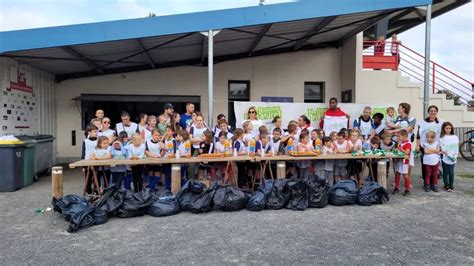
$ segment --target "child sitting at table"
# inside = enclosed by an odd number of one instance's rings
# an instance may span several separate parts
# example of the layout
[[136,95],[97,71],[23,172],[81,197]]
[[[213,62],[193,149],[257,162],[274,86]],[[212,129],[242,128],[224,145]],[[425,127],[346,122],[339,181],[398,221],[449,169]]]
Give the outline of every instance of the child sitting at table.
[[360,140],[360,136],[359,131],[355,130],[351,131],[349,143],[350,151],[353,152],[358,152],[362,150],[362,146],[363,144],[361,138]]
[[[112,157],[110,151],[109,141],[108,137],[104,136],[100,136],[97,140],[97,145],[90,159],[93,160],[104,160],[111,159]],[[108,181],[110,177],[110,167],[108,166],[102,166],[97,168],[100,170],[96,173],[100,181],[100,185],[102,189],[105,187],[106,180]]]
[[[132,135],[130,143],[127,147],[127,153],[128,159],[133,160],[137,160],[145,158],[145,146],[139,134],[137,133]],[[143,179],[144,165],[131,165],[132,177],[133,186],[135,192],[143,191]]]
[[[301,133],[297,149],[298,152],[308,152],[313,151],[313,146],[310,140],[310,139],[309,135],[305,133]],[[298,169],[298,175],[299,179],[303,179],[304,180],[308,178],[309,174],[309,169],[311,165],[311,161],[309,160],[300,160],[296,162],[296,165]]]
[[256,143],[256,155],[261,156],[271,156],[272,154],[272,147],[268,133],[264,132],[263,132],[261,133],[260,134],[259,139]]
[[[345,132],[341,130],[338,134],[337,132],[336,142],[334,142],[334,153],[337,154],[346,154],[350,152],[350,147],[349,143],[345,138]],[[334,174],[336,183],[338,180],[343,179],[347,178],[347,167],[348,163],[347,159],[339,159],[335,161],[335,163]]]
[[[117,139],[113,143],[111,149],[111,153],[112,159],[117,160],[122,160],[127,157],[126,142],[128,138],[126,131],[119,132],[119,134]],[[126,165],[118,165],[110,167],[111,174],[110,185],[115,184],[117,188],[121,188],[124,179],[126,175],[128,166]]]
[[[151,131],[151,139],[145,141],[145,153],[148,158],[161,158],[164,149],[164,145],[161,141],[161,135],[159,130],[156,128]],[[156,185],[160,182],[161,176],[161,164],[150,164],[146,166],[148,173],[149,178],[149,182],[148,186],[150,189],[150,191],[155,191]]]
[[[205,140],[200,143],[199,146],[199,155],[204,154],[210,154],[214,153],[213,133],[211,131],[207,130],[204,133]],[[215,179],[215,170],[210,164],[204,163],[200,163],[199,165],[198,176],[200,180],[204,179],[204,171],[206,170],[210,171],[210,175],[212,179]]]
[[[334,170],[335,160],[331,159],[327,159],[325,160],[324,161],[324,176],[329,186],[335,185],[334,184]],[[330,137],[323,137],[323,155],[330,155],[334,154],[333,145],[333,143]]]
[[244,133],[243,140],[244,142],[248,147],[250,140],[255,138],[256,134],[254,134],[253,127],[253,123],[252,125],[251,121],[245,121],[243,124],[243,129]]
[[405,154],[405,159],[398,159],[396,163],[395,182],[395,187],[392,194],[398,194],[400,190],[400,180],[402,176],[405,182],[405,189],[404,196],[408,196],[410,193],[410,187],[411,181],[409,175],[408,175],[410,159],[410,155],[412,151],[412,145],[409,139],[408,140],[408,135],[407,131],[403,129],[398,132],[398,144],[399,150]]

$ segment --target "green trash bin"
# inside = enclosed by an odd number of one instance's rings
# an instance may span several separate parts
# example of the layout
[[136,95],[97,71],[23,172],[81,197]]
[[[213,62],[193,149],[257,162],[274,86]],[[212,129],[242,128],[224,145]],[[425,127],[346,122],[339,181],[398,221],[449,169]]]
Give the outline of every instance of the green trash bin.
[[14,191],[23,187],[23,176],[24,148],[25,144],[15,143],[0,143],[0,192],[10,192]]
[[29,186],[33,183],[35,175],[35,157],[37,141],[33,138],[29,136],[23,135],[15,136],[15,137],[24,143],[23,169],[23,187]]

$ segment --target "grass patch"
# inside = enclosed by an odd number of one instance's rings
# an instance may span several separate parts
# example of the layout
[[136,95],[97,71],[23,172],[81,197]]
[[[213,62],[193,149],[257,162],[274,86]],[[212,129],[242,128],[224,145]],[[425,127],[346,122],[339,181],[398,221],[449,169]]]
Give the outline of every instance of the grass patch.
[[474,178],[474,174],[468,173],[460,173],[462,174],[458,174],[459,177],[466,178]]

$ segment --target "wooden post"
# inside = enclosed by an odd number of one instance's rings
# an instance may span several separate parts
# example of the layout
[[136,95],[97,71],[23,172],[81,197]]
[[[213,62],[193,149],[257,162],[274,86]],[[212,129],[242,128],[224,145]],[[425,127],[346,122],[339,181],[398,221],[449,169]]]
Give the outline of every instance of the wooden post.
[[171,175],[171,191],[173,195],[178,195],[176,194],[180,191],[181,185],[181,165],[179,164],[172,164]]
[[53,198],[58,199],[62,198],[63,196],[63,167],[59,166],[57,166],[52,168],[52,194]]
[[277,179],[285,179],[286,177],[286,162],[284,161],[278,161],[277,164]]
[[386,189],[387,189],[387,173],[386,169],[387,161],[385,160],[379,160],[377,163],[377,169],[378,183],[383,187]]

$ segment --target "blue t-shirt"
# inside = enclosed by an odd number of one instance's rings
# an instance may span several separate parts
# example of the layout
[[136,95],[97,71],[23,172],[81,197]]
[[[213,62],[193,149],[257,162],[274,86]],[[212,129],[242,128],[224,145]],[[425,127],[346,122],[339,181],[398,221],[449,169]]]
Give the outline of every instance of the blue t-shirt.
[[180,126],[184,129],[186,129],[192,122],[192,114],[190,115],[185,114],[187,113],[183,113],[181,116],[180,122]]

